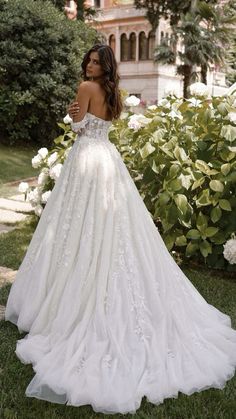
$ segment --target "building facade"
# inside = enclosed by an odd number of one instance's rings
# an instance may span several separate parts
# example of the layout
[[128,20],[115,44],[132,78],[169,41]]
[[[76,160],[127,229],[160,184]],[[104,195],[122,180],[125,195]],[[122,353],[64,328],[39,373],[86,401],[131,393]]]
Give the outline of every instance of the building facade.
[[[176,74],[176,65],[166,65],[158,64],[153,61],[153,53],[156,46],[162,42],[163,38],[169,43],[171,42],[172,33],[168,21],[162,19],[156,31],[154,33],[150,24],[145,17],[145,11],[136,9],[133,4],[133,0],[88,0],[87,4],[98,9],[98,14],[96,19],[92,24],[95,28],[103,34],[106,43],[110,45],[113,49],[119,66],[119,71],[121,78],[121,87],[127,90],[130,94],[134,94],[139,97],[142,101],[149,104],[154,103],[159,100],[169,92],[174,91],[178,96],[182,96],[183,87],[182,78]],[[224,73],[217,72],[213,67],[208,73],[208,84],[211,90],[214,95],[223,94],[226,90]]]

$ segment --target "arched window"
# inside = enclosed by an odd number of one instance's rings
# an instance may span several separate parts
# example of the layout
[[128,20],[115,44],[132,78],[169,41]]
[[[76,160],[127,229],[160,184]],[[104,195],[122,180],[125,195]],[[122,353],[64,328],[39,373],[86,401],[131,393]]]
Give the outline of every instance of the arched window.
[[139,35],[139,60],[147,60],[148,58],[148,40],[145,34],[145,32],[141,32]]
[[155,33],[154,31],[150,31],[148,38],[148,59],[153,59],[153,57],[155,46]]
[[112,33],[112,35],[110,35],[109,40],[109,45],[112,49],[115,54],[115,48],[116,42],[115,37]]
[[129,60],[129,42],[127,38],[126,34],[122,34],[121,37],[121,61],[125,61]]
[[130,60],[134,60],[135,62],[136,56],[136,35],[135,33],[131,33],[130,35],[129,42],[129,58]]

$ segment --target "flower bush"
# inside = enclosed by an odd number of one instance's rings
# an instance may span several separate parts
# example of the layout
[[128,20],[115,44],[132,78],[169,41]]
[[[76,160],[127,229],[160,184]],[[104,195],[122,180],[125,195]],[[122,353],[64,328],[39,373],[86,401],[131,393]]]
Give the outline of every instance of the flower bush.
[[[158,105],[148,106],[144,114],[133,114],[134,99],[130,100],[120,119],[114,123],[110,130],[110,140],[117,146],[128,169],[169,250],[180,259],[194,259],[211,267],[236,270],[236,247],[231,236],[236,230],[236,124],[235,120],[236,110],[236,96],[210,98],[196,86],[195,95],[186,101],[171,95],[161,100]],[[41,213],[53,186],[60,173],[61,168],[75,137],[68,124],[58,124],[65,132],[55,140],[56,147],[49,152],[41,148],[31,162],[42,169],[37,181],[38,185],[33,191],[28,188],[25,193],[35,209],[37,216]],[[21,185],[22,191],[25,191],[25,186]]]

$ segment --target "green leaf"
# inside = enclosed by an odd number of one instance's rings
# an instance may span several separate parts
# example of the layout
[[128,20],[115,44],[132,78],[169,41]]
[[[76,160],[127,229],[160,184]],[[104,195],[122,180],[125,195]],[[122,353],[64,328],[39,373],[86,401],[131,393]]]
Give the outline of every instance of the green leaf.
[[205,240],[201,242],[199,246],[200,250],[200,251],[205,258],[209,255],[208,254],[212,253],[212,245],[206,240]]
[[212,202],[210,195],[210,193],[209,189],[204,189],[200,194],[198,199],[196,201],[196,205],[197,207],[206,206],[210,205]]
[[204,233],[206,237],[211,237],[215,235],[219,230],[219,228],[215,227],[207,227]]
[[227,176],[231,169],[231,165],[230,163],[226,163],[222,165],[221,168],[221,173],[225,176]]
[[212,222],[215,223],[220,219],[222,215],[222,211],[221,208],[217,207],[216,207],[212,209],[210,215]]
[[188,160],[188,157],[185,151],[182,147],[176,146],[174,150],[174,156],[177,157],[175,158],[181,162]]
[[218,192],[223,192],[224,188],[224,184],[218,180],[211,180],[209,184],[210,187],[213,191]]
[[185,254],[187,255],[185,256],[191,256],[197,253],[198,248],[199,250],[199,245],[195,243],[189,242],[186,248]]
[[236,139],[236,127],[235,127],[231,125],[224,125],[221,130],[220,135],[222,137],[227,140],[227,141],[232,142]]
[[207,174],[209,173],[211,169],[210,168],[206,162],[202,160],[196,160],[195,165],[195,167],[203,173]]
[[182,184],[180,180],[179,179],[175,179],[171,181],[168,185],[168,189],[173,191],[177,191],[181,189],[182,188]]
[[175,243],[176,245],[182,247],[180,246],[185,246],[187,245],[187,241],[185,236],[183,235],[178,237],[177,236]]
[[152,146],[151,143],[147,142],[144,146],[144,147],[139,150],[142,158],[144,159],[149,155],[155,151],[155,147]]
[[220,199],[219,202],[220,209],[221,208],[226,211],[230,211],[232,210],[231,205],[229,201],[225,199]]
[[165,235],[164,234],[163,239],[164,241],[166,246],[169,251],[173,248],[175,241],[175,236],[173,234],[169,233]]
[[208,225],[208,220],[206,216],[201,212],[200,212],[197,218],[197,222],[196,223],[197,227],[200,232],[204,232],[206,229]]
[[180,172],[181,168],[178,164],[174,164],[170,166],[169,173],[170,178],[177,177],[177,176]]
[[168,192],[162,192],[158,197],[158,201],[157,201],[160,206],[164,205],[168,203],[170,199],[170,194],[169,196]]
[[195,181],[194,182],[191,189],[194,190],[199,187],[204,183],[205,179],[204,177],[201,178]]
[[177,208],[180,210],[183,215],[185,215],[187,211],[187,206],[188,202],[186,196],[182,194],[177,194],[174,198]]
[[157,174],[159,174],[159,169],[154,159],[153,158],[152,166],[151,166],[153,171]]
[[201,236],[200,237],[200,232],[196,229],[192,229],[188,231],[186,235],[187,238],[195,240],[199,239]]

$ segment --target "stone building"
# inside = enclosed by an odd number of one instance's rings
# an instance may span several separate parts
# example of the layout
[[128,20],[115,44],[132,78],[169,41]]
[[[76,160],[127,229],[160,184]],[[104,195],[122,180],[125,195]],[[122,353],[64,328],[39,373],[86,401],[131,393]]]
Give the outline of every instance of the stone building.
[[[171,29],[167,20],[162,19],[155,33],[153,32],[150,24],[144,15],[144,10],[137,10],[134,6],[132,0],[87,0],[87,4],[98,9],[98,15],[96,19],[92,24],[95,28],[103,34],[107,42],[113,49],[119,65],[119,70],[121,77],[121,87],[127,90],[130,94],[134,94],[149,104],[165,96],[168,91],[172,91],[176,92],[178,96],[182,96],[183,89],[181,76],[176,75],[176,65],[165,65],[154,63],[153,58],[153,52],[156,45],[160,44],[163,37],[169,42],[171,42]],[[214,95],[223,94],[226,90],[224,73],[216,71],[213,66],[212,71],[208,71],[208,84],[211,90]]]

